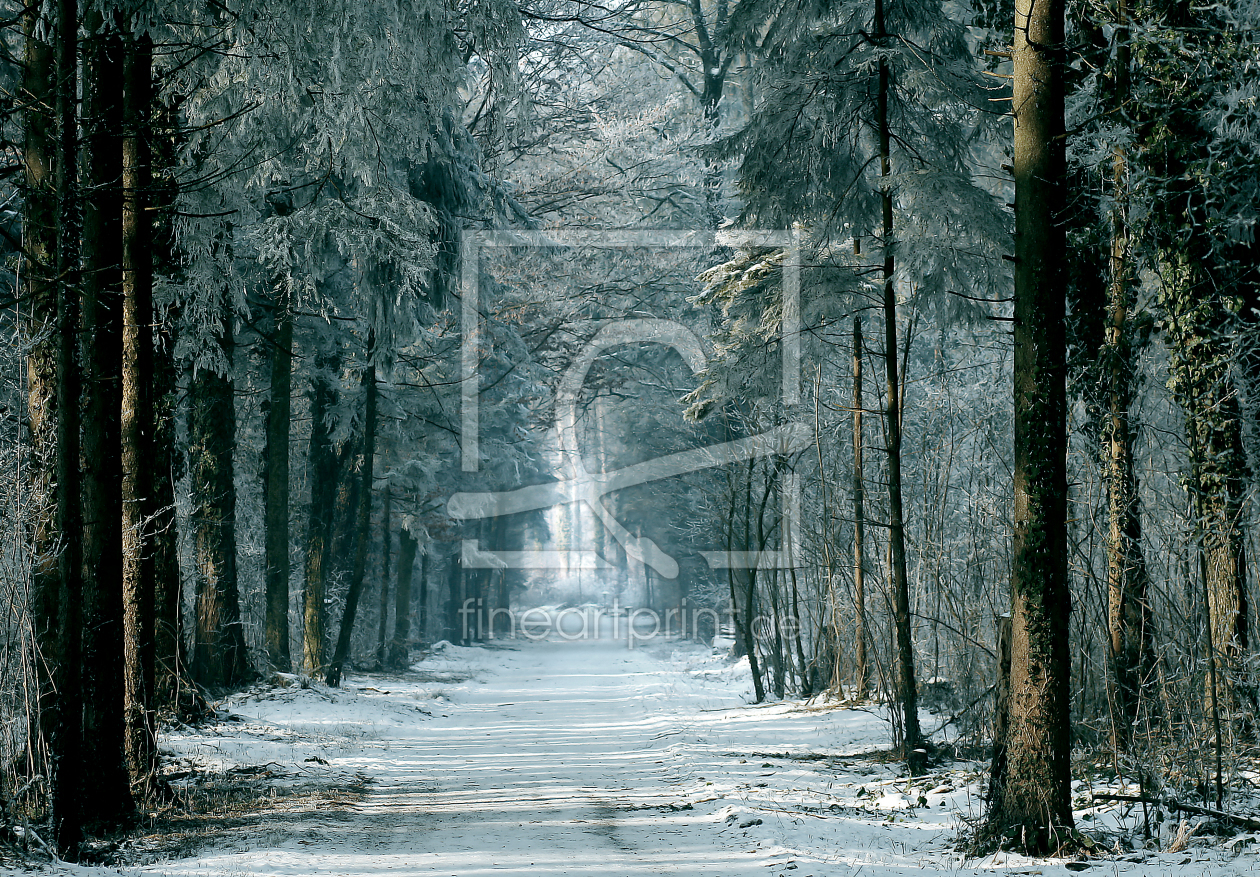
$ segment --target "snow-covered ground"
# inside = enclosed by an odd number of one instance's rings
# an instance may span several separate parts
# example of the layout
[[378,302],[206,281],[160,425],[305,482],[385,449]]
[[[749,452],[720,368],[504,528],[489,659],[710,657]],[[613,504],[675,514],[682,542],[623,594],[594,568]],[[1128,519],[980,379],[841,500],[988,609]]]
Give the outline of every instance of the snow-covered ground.
[[[658,642],[630,650],[622,640],[506,642],[495,648],[439,647],[404,676],[351,675],[339,691],[292,678],[290,687],[265,686],[228,699],[217,722],[163,737],[162,748],[185,764],[218,769],[263,767],[279,792],[320,782],[358,790],[287,821],[281,816],[223,833],[194,855],[120,870],[135,875],[342,875],[346,877],[398,875],[574,875],[616,877],[643,875],[821,877],[828,875],[884,877],[922,873],[1056,875],[1083,869],[1103,874],[1222,875],[1260,871],[1247,843],[1188,841],[1177,853],[1145,851],[1070,863],[999,855],[967,860],[953,850],[963,819],[979,816],[981,764],[957,764],[912,782],[878,752],[887,745],[887,725],[875,712],[791,703],[752,706],[746,664],[732,664],[699,645]],[[1126,817],[1113,807],[1093,820],[1115,826]],[[83,875],[121,871],[58,866]]]

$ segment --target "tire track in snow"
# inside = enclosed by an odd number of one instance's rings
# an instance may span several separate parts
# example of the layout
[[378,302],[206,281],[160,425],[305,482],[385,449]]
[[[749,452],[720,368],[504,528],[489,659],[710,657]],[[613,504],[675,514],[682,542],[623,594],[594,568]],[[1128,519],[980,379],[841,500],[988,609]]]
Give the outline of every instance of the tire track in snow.
[[[452,701],[430,720],[399,727],[373,727],[356,754],[333,760],[376,779],[351,819],[325,823],[322,842],[312,842],[310,835],[278,838],[274,830],[255,848],[245,839],[238,849],[149,869],[170,874],[277,875],[337,874],[347,877],[383,877],[387,875],[564,875],[604,877],[668,874],[723,877],[764,872],[764,858],[729,848],[713,821],[686,807],[691,770],[677,741],[693,695],[656,658],[615,641],[522,643],[512,653],[490,653],[502,661],[485,678],[445,687]],[[418,699],[403,676],[388,685],[392,696]]]

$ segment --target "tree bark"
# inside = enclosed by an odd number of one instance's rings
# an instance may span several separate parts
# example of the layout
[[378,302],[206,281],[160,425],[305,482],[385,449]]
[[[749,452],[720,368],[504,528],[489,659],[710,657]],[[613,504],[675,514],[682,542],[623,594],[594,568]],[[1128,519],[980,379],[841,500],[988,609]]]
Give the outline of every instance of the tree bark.
[[[181,687],[186,677],[182,608],[182,588],[175,503],[175,475],[177,463],[175,410],[177,405],[177,372],[173,356],[173,340],[168,331],[159,329],[160,342],[154,347],[154,389],[153,490],[155,513],[153,529],[155,619],[154,624],[155,660],[154,705],[177,706]],[[162,326],[171,324],[169,318]]]
[[267,414],[265,520],[266,590],[265,634],[269,666],[274,670],[287,673],[292,669],[289,626],[289,590],[290,568],[289,545],[289,455],[293,325],[287,298],[276,303],[275,318],[276,322],[271,361],[270,397]]
[[853,470],[854,558],[855,664],[855,686],[858,699],[865,698],[869,685],[868,642],[865,605],[865,527],[863,454],[864,448],[863,419],[863,378],[862,374],[863,344],[860,317],[855,317],[853,337]]
[[76,0],[58,0],[56,7],[55,41],[56,183],[57,200],[56,233],[57,316],[56,391],[56,507],[55,530],[64,538],[57,564],[60,613],[54,647],[55,715],[49,726],[55,729],[49,743],[49,773],[54,845],[63,858],[76,862],[82,833],[82,805],[83,789],[81,636],[82,563],[81,540],[64,536],[82,532],[80,476],[80,366],[78,357],[80,246],[77,177],[77,49],[78,9]]
[[[755,703],[762,703],[766,698],[756,647],[754,624],[755,620],[755,569],[738,569],[732,565],[727,572],[733,622],[738,643],[749,660],[754,690]],[[752,541],[750,532],[751,514],[753,461],[742,470],[747,474],[741,489],[733,474],[728,477],[730,504],[726,529],[728,552],[750,547]],[[731,440],[732,431],[728,417],[724,431],[727,441]],[[744,506],[741,518],[739,504],[742,496]],[[648,568],[644,566],[644,576],[648,576]],[[737,531],[742,525],[743,533]]]
[[998,790],[1002,788],[1006,766],[1006,751],[1008,736],[1010,681],[1011,671],[1011,619],[1008,614],[996,618],[997,636],[997,674],[995,685],[994,721],[989,789],[987,803],[992,805]]
[[83,120],[87,186],[83,202],[83,253],[82,316],[85,345],[84,418],[82,434],[83,588],[83,672],[85,760],[93,769],[85,773],[84,820],[113,828],[134,815],[126,757],[124,703],[124,628],[120,411],[122,406],[122,265],[122,115],[123,44],[115,24],[94,13],[88,16],[84,55]]
[[[1205,556],[1206,589],[1213,647],[1222,671],[1221,700],[1229,710],[1255,695],[1239,688],[1239,660],[1249,648],[1249,607],[1243,525],[1248,472],[1242,437],[1242,415],[1232,372],[1235,348],[1229,334],[1234,325],[1233,304],[1221,293],[1212,269],[1212,241],[1204,234],[1195,234],[1187,241],[1166,244],[1184,249],[1166,252],[1171,264],[1162,293],[1166,315],[1164,326],[1170,349],[1171,391],[1184,413],[1190,464],[1186,482],[1194,515],[1195,538]],[[1186,213],[1174,219],[1178,222],[1200,223],[1203,204],[1196,204],[1197,193],[1189,191],[1184,200]]]
[[[1238,331],[1248,292],[1255,299],[1254,245],[1236,248],[1225,243],[1210,187],[1204,187],[1201,171],[1205,145],[1215,136],[1204,114],[1212,89],[1187,88],[1180,79],[1147,78],[1159,103],[1152,120],[1159,122],[1143,147],[1145,164],[1159,178],[1161,197],[1149,201],[1148,227],[1159,248],[1163,328],[1170,353],[1170,390],[1183,411],[1190,463],[1186,485],[1194,512],[1194,537],[1204,554],[1212,644],[1222,673],[1220,696],[1228,712],[1242,705],[1251,713],[1255,691],[1239,661],[1249,648],[1250,626],[1244,531],[1246,483],[1249,475],[1244,446],[1238,382],[1247,361],[1239,362]],[[1186,52],[1219,63],[1218,12],[1211,6],[1160,2],[1154,10],[1165,26],[1185,40]]]
[[386,663],[389,600],[390,592],[389,586],[392,527],[392,501],[391,490],[388,483],[384,490],[382,536],[382,558],[380,580],[378,627],[378,636],[376,654],[376,665],[383,669]]
[[[209,688],[226,688],[245,682],[252,674],[240,618],[237,573],[235,529],[236,504],[233,457],[235,437],[235,414],[232,382],[229,378],[203,367],[194,376],[190,393],[189,460],[193,499],[194,552],[197,566],[194,639],[191,666],[194,681]],[[230,370],[233,355],[226,325],[220,342]]]
[[[337,644],[325,678],[326,684],[333,687],[340,685],[344,665],[349,656],[353,627],[365,576],[366,560],[369,536],[376,434],[376,417],[377,397],[375,364],[370,360],[365,368],[362,382],[365,389],[365,406],[363,444],[363,461],[358,496],[356,548],[351,580],[342,617]],[[373,352],[374,343],[369,341],[369,357]]]
[[1064,312],[1066,295],[1064,216],[1066,180],[1064,134],[1064,7],[1062,1],[1017,0],[1014,49],[1015,300],[1014,346],[1015,520],[1012,566],[1012,642],[1006,759],[987,819],[990,833],[1014,840],[1032,854],[1057,850],[1073,827],[1070,775],[1070,595],[1067,564],[1066,387]]
[[[155,588],[155,705],[182,708],[181,697],[196,690],[189,684],[182,605],[183,591],[179,557],[179,536],[175,503],[175,484],[184,469],[185,458],[178,442],[177,410],[183,390],[179,385],[180,372],[174,356],[176,326],[180,323],[178,306],[169,302],[161,312],[154,312],[153,379],[154,430],[152,444],[152,480],[155,512],[152,520]],[[155,271],[169,274],[178,270],[172,221],[178,189],[170,170],[177,163],[176,109],[155,99],[150,106],[149,128],[151,233]],[[184,702],[196,705],[196,697]]]
[[460,643],[460,617],[458,613],[461,598],[462,568],[460,546],[457,542],[449,559],[449,565],[447,571],[447,579],[446,598],[443,602],[443,613],[442,626],[443,638],[454,643]]
[[308,479],[310,486],[310,505],[307,530],[304,575],[304,594],[303,665],[306,672],[312,675],[322,672],[325,666],[327,633],[326,598],[331,559],[332,528],[337,488],[337,461],[327,421],[337,397],[333,379],[337,361],[335,356],[320,355],[317,359],[311,390],[311,423],[308,456]]
[[[1246,576],[1246,558],[1243,528],[1246,483],[1248,474],[1242,438],[1242,416],[1231,370],[1234,347],[1227,334],[1234,320],[1230,306],[1219,291],[1211,270],[1211,241],[1193,239],[1185,244],[1191,252],[1181,254],[1163,292],[1168,315],[1164,323],[1170,345],[1171,390],[1185,415],[1185,429],[1190,455],[1187,483],[1194,515],[1195,536],[1203,555],[1212,644],[1222,673],[1221,700],[1229,710],[1237,705],[1239,660],[1249,648],[1249,605]],[[1184,218],[1194,220],[1194,212]]]
[[[899,671],[897,688],[902,707],[903,751],[909,772],[914,775],[923,771],[926,761],[918,715],[912,630],[909,608],[908,583],[901,477],[901,383],[898,371],[897,312],[895,281],[893,198],[891,187],[885,182],[881,191],[883,266],[883,309],[885,333],[886,419],[890,528],[890,550],[893,578],[893,603]],[[889,97],[892,86],[890,69],[886,58],[880,57],[877,104],[880,174],[886,181],[891,175]],[[875,39],[881,44],[887,41],[883,0],[875,0]]]
[[410,655],[411,615],[413,570],[419,543],[405,526],[399,529],[399,552],[397,566],[397,580],[395,594],[395,620],[388,661],[390,667],[401,670],[407,668]]
[[153,319],[152,296],[153,266],[151,221],[148,209],[151,184],[149,137],[152,96],[151,44],[147,35],[129,39],[124,63],[123,224],[123,353],[121,438],[122,444],[122,518],[125,668],[124,680],[125,744],[131,780],[148,781],[154,769],[155,741],[152,707],[155,677],[155,569],[153,520],[157,511],[154,499],[154,426]]
[[[1150,607],[1147,598],[1148,576],[1141,541],[1141,522],[1136,478],[1133,464],[1131,412],[1135,363],[1130,316],[1133,278],[1128,221],[1128,163],[1125,149],[1117,147],[1113,156],[1113,196],[1108,317],[1103,361],[1108,387],[1108,406],[1103,435],[1109,516],[1107,543],[1109,654],[1113,666],[1110,680],[1113,715],[1112,746],[1122,751],[1128,748],[1140,705],[1143,682],[1153,666]],[[1127,0],[1120,0],[1117,10],[1114,105],[1123,113],[1129,100],[1130,64]]]
[[352,573],[355,547],[357,543],[357,517],[360,499],[361,478],[355,477],[355,465],[359,460],[361,436],[351,434],[342,443],[337,455],[337,465],[335,501],[331,534],[331,564],[328,572],[330,579],[339,583]]
[[1228,377],[1228,355],[1219,341],[1208,342],[1198,347],[1216,348],[1199,360],[1188,350],[1174,356],[1174,365],[1183,379],[1178,384],[1178,394],[1186,412],[1186,430],[1190,439],[1190,486],[1197,539],[1202,556],[1209,616],[1211,649],[1222,676],[1217,697],[1229,713],[1255,696],[1242,680],[1240,660],[1249,648],[1249,604],[1246,574],[1246,544],[1242,528],[1244,516],[1246,471],[1239,406]]
[[429,578],[430,566],[429,562],[430,556],[428,548],[420,558],[420,580],[416,630],[416,636],[422,642],[426,641],[429,617],[428,611],[430,587]]
[[58,195],[54,169],[56,143],[54,46],[47,41],[49,22],[41,20],[41,7],[29,4],[21,14],[25,51],[22,88],[25,188],[23,206],[21,279],[25,305],[23,333],[27,351],[27,411],[30,451],[27,479],[35,508],[29,536],[32,561],[30,609],[34,638],[31,662],[39,706],[30,713],[27,777],[46,775],[45,751],[55,731],[56,689],[53,673],[58,663],[58,609],[61,584],[58,569],[59,540],[57,529],[57,360],[59,345],[57,301],[57,233]]

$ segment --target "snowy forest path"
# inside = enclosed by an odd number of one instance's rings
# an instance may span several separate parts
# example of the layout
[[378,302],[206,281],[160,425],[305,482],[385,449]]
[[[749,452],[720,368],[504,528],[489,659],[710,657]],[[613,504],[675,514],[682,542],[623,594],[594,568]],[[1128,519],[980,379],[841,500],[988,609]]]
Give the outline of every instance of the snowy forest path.
[[[988,763],[959,760],[912,779],[888,752],[886,715],[869,703],[857,709],[823,701],[752,704],[747,661],[734,662],[699,644],[659,638],[630,648],[621,637],[567,641],[505,640],[471,648],[437,645],[406,673],[350,674],[338,690],[316,684],[267,684],[230,696],[216,720],[199,728],[168,729],[162,743],[169,756],[215,775],[267,775],[279,794],[248,817],[221,826],[199,849],[137,869],[144,877],[374,877],[527,875],[543,877],[912,877],[928,873],[965,877],[1035,873],[1065,877],[1082,864],[1002,854],[969,860],[956,849],[960,830],[978,817]],[[1216,877],[1253,872],[1254,859],[1220,848],[1160,853],[1149,851],[1095,862],[1108,874]],[[117,871],[102,868],[65,877],[116,877]],[[1137,816],[1100,811],[1095,822]]]
[[393,824],[395,841],[380,852],[400,858],[394,870],[433,874],[552,874],[597,875],[731,873],[712,827],[686,818],[684,791],[691,783],[681,750],[669,742],[686,723],[681,694],[651,656],[615,641],[522,643],[506,670],[469,691],[449,716],[425,725],[427,739],[410,742],[405,753],[394,754],[399,772],[380,782],[359,809]]
[[[346,686],[387,696],[380,705],[432,712],[430,719],[395,719],[391,728],[378,721],[360,739],[356,752],[330,758],[336,766],[372,778],[365,795],[353,807],[302,821],[289,832],[274,826],[263,837],[239,838],[235,849],[152,867],[157,873],[325,875],[580,875],[616,877],[659,874],[730,875],[758,870],[766,864],[720,835],[723,822],[692,803],[705,782],[686,745],[697,710],[738,706],[742,702],[728,691],[713,691],[646,650],[628,648],[624,640],[518,642],[494,651],[493,667],[437,691],[422,673],[378,679],[355,675]],[[324,720],[337,729],[336,715]]]

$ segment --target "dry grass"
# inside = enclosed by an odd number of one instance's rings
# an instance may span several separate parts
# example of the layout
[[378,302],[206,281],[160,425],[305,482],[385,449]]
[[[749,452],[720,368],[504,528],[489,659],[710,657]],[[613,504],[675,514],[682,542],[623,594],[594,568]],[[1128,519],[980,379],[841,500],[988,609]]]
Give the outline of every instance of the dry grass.
[[94,840],[85,848],[83,860],[107,865],[139,865],[193,856],[205,848],[240,842],[242,838],[276,832],[290,834],[299,831],[304,820],[336,820],[341,813],[348,818],[356,803],[362,800],[372,780],[361,773],[347,779],[316,781],[305,779],[294,783],[292,776],[274,770],[272,766],[251,766],[219,772],[168,766],[165,777],[172,787],[167,801],[158,809],[149,812],[139,826],[125,834]]

